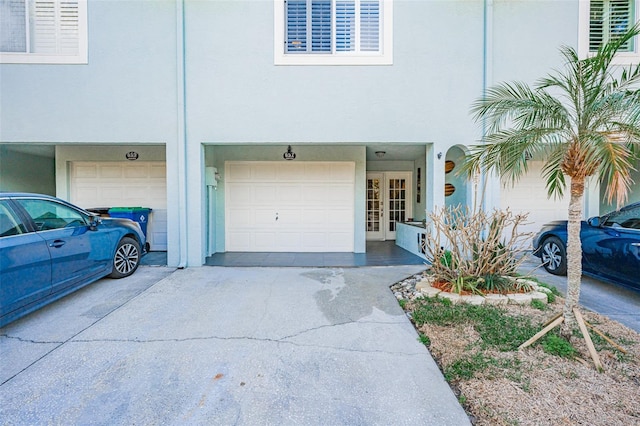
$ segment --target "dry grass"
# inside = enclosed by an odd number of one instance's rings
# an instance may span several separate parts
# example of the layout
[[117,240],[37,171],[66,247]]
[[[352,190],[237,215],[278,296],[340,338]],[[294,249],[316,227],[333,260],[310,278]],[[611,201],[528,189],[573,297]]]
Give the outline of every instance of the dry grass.
[[[457,361],[474,354],[485,360],[490,360],[470,378],[449,378],[449,382],[475,425],[640,425],[640,334],[603,316],[590,312],[583,312],[585,319],[625,349],[626,355],[592,334],[605,369],[601,374],[595,370],[583,339],[575,336],[571,342],[583,362],[546,353],[539,344],[521,351],[514,350],[503,352],[483,344],[481,336],[471,323],[463,321],[450,325],[437,325],[426,323],[417,327],[418,331],[429,338],[429,350],[446,375]],[[522,315],[531,318],[534,325],[544,323],[562,309],[563,300],[559,298],[544,311],[528,306],[509,305],[505,311],[512,316]],[[419,301],[405,303],[405,310],[413,311]]]

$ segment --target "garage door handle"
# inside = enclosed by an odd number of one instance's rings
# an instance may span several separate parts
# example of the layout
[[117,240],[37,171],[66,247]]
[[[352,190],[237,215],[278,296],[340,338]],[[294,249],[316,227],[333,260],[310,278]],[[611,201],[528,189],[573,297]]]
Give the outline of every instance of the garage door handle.
[[56,240],[48,245],[50,246],[48,247],[54,247],[56,248],[61,247],[67,242],[60,240]]

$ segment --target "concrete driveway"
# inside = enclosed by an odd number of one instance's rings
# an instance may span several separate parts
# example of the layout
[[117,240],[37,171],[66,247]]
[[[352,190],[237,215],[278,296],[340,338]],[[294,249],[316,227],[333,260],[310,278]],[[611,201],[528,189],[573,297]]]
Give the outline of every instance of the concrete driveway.
[[155,424],[392,425],[462,425],[470,423],[425,347],[417,341],[417,334],[389,290],[389,285],[424,269],[420,266],[345,268],[232,268],[204,267],[173,271],[167,268],[142,267],[133,276],[123,280],[103,280],[0,330],[0,424]]

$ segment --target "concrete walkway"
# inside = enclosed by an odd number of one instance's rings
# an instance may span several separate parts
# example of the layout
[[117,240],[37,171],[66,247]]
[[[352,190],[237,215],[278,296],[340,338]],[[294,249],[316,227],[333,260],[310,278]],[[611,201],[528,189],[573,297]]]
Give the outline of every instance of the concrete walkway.
[[354,268],[236,268],[206,267],[172,271],[168,268],[141,267],[135,275],[123,280],[104,280],[0,330],[0,424],[70,424],[363,425],[464,425],[470,422],[425,347],[417,341],[417,334],[389,290],[389,285],[424,269],[421,265]]

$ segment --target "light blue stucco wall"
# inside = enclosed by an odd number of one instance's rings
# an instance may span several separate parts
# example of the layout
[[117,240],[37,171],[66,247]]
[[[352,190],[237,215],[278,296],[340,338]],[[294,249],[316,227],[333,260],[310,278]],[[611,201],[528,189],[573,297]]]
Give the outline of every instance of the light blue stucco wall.
[[[314,147],[321,150],[309,157],[320,161],[338,158],[324,148],[344,144],[343,159],[357,161],[359,209],[364,209],[364,145],[376,143],[418,143],[426,146],[426,160],[415,159],[412,169],[423,168],[422,206],[414,205],[414,214],[444,204],[444,160],[436,157],[454,145],[468,145],[480,140],[481,126],[470,119],[469,104],[481,95],[484,85],[504,80],[533,81],[561,63],[556,49],[563,43],[576,46],[578,30],[578,0],[394,0],[393,66],[274,66],[274,5],[272,0],[185,0],[183,20],[181,0],[89,0],[89,61],[88,65],[0,65],[0,142],[21,144],[41,142],[59,144],[64,151],[87,143],[83,156],[96,146],[164,146],[167,164],[169,239],[169,265],[202,265],[207,249],[207,192],[204,183],[205,162],[211,161],[223,172],[219,162],[243,152],[245,146],[265,145],[265,153],[273,148],[281,159],[282,147],[291,143],[299,153]],[[356,222],[358,251],[364,243],[364,213]],[[499,183],[490,187],[490,204],[499,205]],[[216,221],[216,250],[219,246],[224,221]],[[218,194],[214,207],[218,219],[224,210]]]
[[89,65],[34,65],[0,64],[0,114],[2,141],[19,142],[102,142],[106,143],[137,142],[166,142],[168,134],[175,138],[176,96],[176,68],[175,5],[173,0],[89,0],[88,5]]

